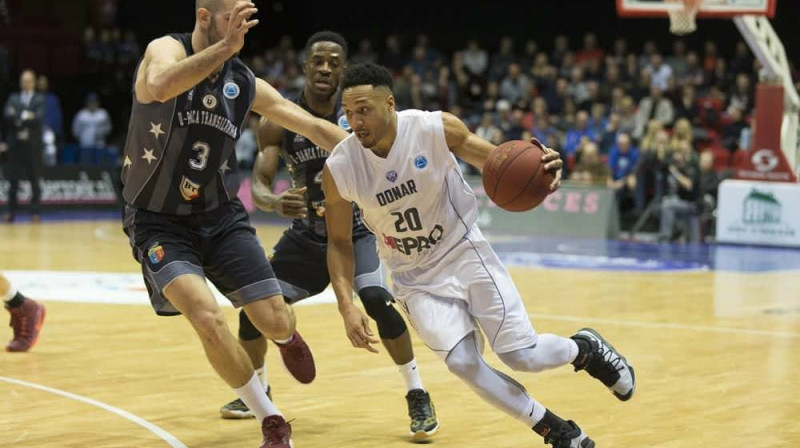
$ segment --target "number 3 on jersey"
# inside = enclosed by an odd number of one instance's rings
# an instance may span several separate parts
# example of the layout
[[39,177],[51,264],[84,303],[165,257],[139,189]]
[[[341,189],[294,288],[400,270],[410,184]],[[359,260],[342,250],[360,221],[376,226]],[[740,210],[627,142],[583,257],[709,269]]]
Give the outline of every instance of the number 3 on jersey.
[[396,217],[395,225],[397,232],[418,231],[422,229],[421,220],[417,208],[411,208],[401,212],[392,212],[391,214]]
[[210,146],[206,143],[199,141],[192,146],[193,150],[198,152],[196,158],[189,160],[189,164],[192,169],[196,170],[201,171],[207,166],[210,150]]

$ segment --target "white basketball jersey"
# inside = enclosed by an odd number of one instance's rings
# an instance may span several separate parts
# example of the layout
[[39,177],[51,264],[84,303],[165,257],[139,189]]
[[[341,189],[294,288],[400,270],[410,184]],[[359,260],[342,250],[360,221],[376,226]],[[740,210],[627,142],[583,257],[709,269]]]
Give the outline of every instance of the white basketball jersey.
[[397,136],[387,158],[382,158],[362,146],[354,134],[339,143],[326,162],[342,197],[357,204],[363,212],[363,221],[376,236],[379,256],[392,271],[401,272],[433,264],[461,240],[477,219],[477,204],[474,193],[464,179],[456,160],[446,144],[441,112],[431,112],[416,110],[397,111]]

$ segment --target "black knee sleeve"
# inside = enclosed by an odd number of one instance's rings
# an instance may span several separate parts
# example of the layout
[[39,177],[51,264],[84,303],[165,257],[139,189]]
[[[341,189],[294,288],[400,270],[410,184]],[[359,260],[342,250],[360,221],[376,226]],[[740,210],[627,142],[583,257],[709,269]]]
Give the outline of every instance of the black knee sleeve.
[[395,307],[390,304],[393,299],[390,293],[385,288],[374,286],[364,288],[359,291],[359,295],[367,313],[377,324],[379,334],[381,339],[395,339],[402,335],[407,329],[405,322]]
[[254,326],[248,317],[244,310],[241,310],[239,316],[239,337],[241,340],[248,341],[256,340],[262,336],[261,332]]

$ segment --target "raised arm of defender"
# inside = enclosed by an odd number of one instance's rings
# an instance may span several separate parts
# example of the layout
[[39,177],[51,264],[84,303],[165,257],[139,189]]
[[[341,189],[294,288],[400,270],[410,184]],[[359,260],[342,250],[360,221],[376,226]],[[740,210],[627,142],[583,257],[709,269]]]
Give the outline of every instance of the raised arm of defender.
[[[446,112],[442,112],[442,117],[446,142],[451,151],[460,158],[476,168],[482,171],[485,162],[489,155],[496,146],[473,133],[472,133],[458,117]],[[545,153],[541,160],[545,163],[545,169],[555,172],[555,177],[550,187],[553,191],[560,187],[562,162],[558,153],[540,143],[535,139],[530,140],[541,147]]]
[[181,44],[171,37],[162,37],[151,42],[148,46],[138,72],[135,87],[136,98],[140,103],[165,102],[189,90],[204,80],[217,70],[229,59],[242,49],[244,42],[244,35],[253,27],[258,24],[258,19],[248,20],[257,10],[254,4],[248,1],[241,1],[236,3],[231,15],[227,34],[224,39],[189,57]]
[[276,90],[265,81],[256,79],[256,98],[252,107],[253,111],[284,128],[307,137],[321,148],[330,151],[342,140],[348,136],[347,132],[338,126],[326,120],[315,117],[290,100],[286,99]]
[[323,168],[323,188],[326,200],[326,208],[325,212],[328,240],[327,255],[328,267],[332,286],[336,296],[339,310],[344,321],[347,336],[353,346],[357,348],[363,348],[375,353],[379,352],[369,344],[379,343],[370,330],[368,317],[353,302],[354,254],[352,238],[353,214],[352,203],[342,198],[327,165]]

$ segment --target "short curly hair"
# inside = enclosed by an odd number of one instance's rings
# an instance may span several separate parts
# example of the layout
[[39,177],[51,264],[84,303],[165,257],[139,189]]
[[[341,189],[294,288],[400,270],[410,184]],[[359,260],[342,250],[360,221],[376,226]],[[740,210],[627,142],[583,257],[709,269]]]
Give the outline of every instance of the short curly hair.
[[313,45],[319,42],[330,42],[340,45],[343,51],[346,60],[348,53],[348,45],[346,40],[341,34],[331,31],[321,31],[315,33],[311,36],[308,39],[305,46],[305,55],[309,54]]
[[393,78],[388,69],[383,66],[372,63],[361,63],[354,64],[346,68],[342,77],[341,86],[342,90],[352,87],[362,85],[370,85],[376,87],[385,86],[391,90],[393,87]]

